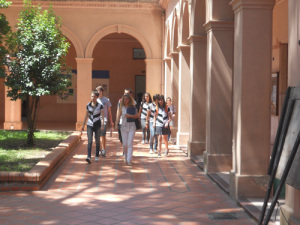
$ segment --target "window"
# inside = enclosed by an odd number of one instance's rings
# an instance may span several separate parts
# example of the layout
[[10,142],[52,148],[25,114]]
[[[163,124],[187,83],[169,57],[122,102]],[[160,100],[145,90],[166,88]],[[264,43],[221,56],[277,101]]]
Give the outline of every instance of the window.
[[145,58],[145,53],[143,48],[133,48],[133,59],[145,59],[146,57]]

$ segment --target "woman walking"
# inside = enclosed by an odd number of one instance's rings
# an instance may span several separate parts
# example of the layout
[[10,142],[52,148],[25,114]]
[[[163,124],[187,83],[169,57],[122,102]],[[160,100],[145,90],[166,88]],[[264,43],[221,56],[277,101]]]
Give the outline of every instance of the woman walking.
[[[122,118],[121,127],[121,131],[122,141],[124,156],[124,162],[128,164],[127,165],[131,166],[132,164],[131,159],[132,161],[133,147],[133,140],[135,135],[136,127],[135,121],[139,116],[137,112],[136,113],[135,102],[134,100],[130,94],[124,94],[122,98],[120,104],[120,106],[117,112],[117,116],[116,123],[117,124],[119,123],[121,117]],[[117,125],[115,127],[115,129],[117,129]]]
[[[104,111],[103,105],[97,102],[98,96],[99,98],[99,94],[96,90],[91,93],[91,102],[88,103],[86,109],[86,113],[83,124],[82,129],[83,132],[84,128],[87,119],[88,117],[87,127],[88,147],[88,149],[86,161],[91,164],[91,154],[93,138],[93,132],[95,136],[96,148],[96,152],[95,161],[99,161],[100,141],[100,136],[101,122],[100,117],[102,112],[102,115]],[[102,124],[104,124],[104,117],[102,117]]]
[[158,98],[158,104],[156,108],[156,114],[154,118],[155,133],[158,137],[158,157],[161,157],[161,153],[162,137],[164,140],[166,150],[165,151],[165,155],[168,155],[168,150],[169,152],[168,145],[168,141],[169,123],[171,120],[171,115],[169,110],[164,99],[164,96],[162,95],[161,94]]
[[145,125],[148,124],[147,115],[147,111],[150,103],[152,103],[151,95],[148,93],[144,93],[143,98],[142,96],[142,101],[140,105],[139,112],[139,116],[141,121],[142,133],[142,144],[148,144],[149,142],[150,134],[148,126]]
[[153,102],[149,104],[147,114],[147,121],[149,121],[150,122],[146,122],[146,127],[149,127],[150,133],[150,149],[149,153],[152,154],[154,149],[154,153],[157,153],[157,149],[158,143],[157,135],[155,133],[154,119],[156,112],[156,107],[158,103],[158,100],[159,94],[155,94],[154,96],[153,94]]

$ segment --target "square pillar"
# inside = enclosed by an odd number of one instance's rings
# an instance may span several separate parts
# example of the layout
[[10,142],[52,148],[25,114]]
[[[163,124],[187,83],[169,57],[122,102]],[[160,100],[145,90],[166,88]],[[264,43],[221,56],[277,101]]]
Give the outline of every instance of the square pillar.
[[258,1],[240,0],[233,0],[230,4],[232,5],[235,17],[234,54],[233,113],[233,168],[230,175],[230,195],[235,199],[242,197],[264,197],[268,181],[267,170],[270,157],[270,104],[271,82],[272,38],[272,17],[274,0],[262,0]]
[[164,59],[164,69],[165,73],[164,71],[165,77],[165,90],[164,94],[166,98],[169,97],[171,97],[172,93],[171,78],[171,58],[168,57]]
[[[174,52],[172,53],[171,54],[171,92],[172,104],[175,106],[176,110],[176,116],[174,119],[174,126],[172,130],[171,131],[171,138],[175,138],[177,139],[178,125],[178,102],[179,84],[179,56],[178,52]],[[178,139],[177,141],[176,139],[176,143],[178,143]]]
[[179,51],[179,83],[178,110],[178,124],[177,141],[177,145],[180,145],[187,146],[189,138],[190,106],[190,71],[189,67],[190,59],[190,46],[188,45],[182,45],[178,47]]
[[205,149],[206,141],[206,70],[207,72],[206,65],[207,36],[198,36],[194,35],[189,38],[190,42],[190,62],[191,84],[190,96],[191,100],[190,119],[190,123],[188,147],[188,156],[195,155],[202,155]]
[[[233,53],[234,25],[233,21],[211,20],[204,24],[207,32],[207,103],[206,126],[206,150],[204,153],[204,170],[206,173],[227,172],[231,170],[232,166],[232,88],[233,76],[232,72],[233,64]],[[232,16],[233,18],[233,13],[230,8]]]
[[160,59],[147,59],[145,60],[146,66],[146,92],[149,92],[151,95],[159,93],[157,94],[159,94],[163,92],[164,87],[162,87],[163,82],[162,81],[163,78],[162,73],[162,60]]
[[77,115],[76,130],[81,130],[86,112],[86,107],[87,103],[91,101],[92,83],[92,66],[93,58],[76,58],[77,66]]

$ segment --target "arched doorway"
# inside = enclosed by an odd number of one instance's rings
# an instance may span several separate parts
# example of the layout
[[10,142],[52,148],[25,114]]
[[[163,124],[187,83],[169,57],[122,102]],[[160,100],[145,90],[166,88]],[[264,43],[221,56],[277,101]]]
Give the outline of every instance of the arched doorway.
[[93,60],[92,70],[92,89],[94,89],[101,84],[105,88],[104,96],[109,97],[113,106],[112,109],[113,118],[115,118],[116,112],[116,106],[119,99],[122,95],[125,88],[129,88],[133,90],[133,97],[139,102],[138,96],[146,91],[146,71],[145,58],[146,58],[144,49],[140,42],[132,36],[124,33],[112,33],[103,37],[95,46],[92,56]]

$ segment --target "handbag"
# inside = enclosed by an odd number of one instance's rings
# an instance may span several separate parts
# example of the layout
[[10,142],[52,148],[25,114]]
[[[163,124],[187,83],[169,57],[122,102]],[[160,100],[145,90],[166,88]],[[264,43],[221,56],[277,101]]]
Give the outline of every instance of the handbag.
[[139,119],[137,119],[139,118],[135,119],[136,130],[141,129],[141,124]]

